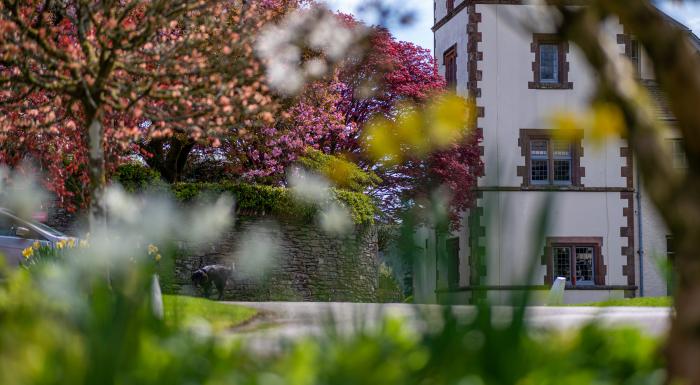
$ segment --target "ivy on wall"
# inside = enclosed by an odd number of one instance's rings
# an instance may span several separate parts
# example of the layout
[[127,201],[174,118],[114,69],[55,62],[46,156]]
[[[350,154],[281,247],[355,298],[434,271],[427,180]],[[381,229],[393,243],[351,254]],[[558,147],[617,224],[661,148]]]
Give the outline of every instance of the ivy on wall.
[[[192,202],[198,198],[226,193],[231,194],[235,199],[237,213],[247,215],[269,215],[285,218],[306,221],[313,220],[319,206],[305,203],[295,199],[291,191],[283,187],[227,181],[216,183],[205,183],[197,182],[166,185],[149,168],[134,163],[130,163],[119,167],[112,179],[122,184],[127,191],[131,192],[148,190],[155,186],[159,189],[170,190],[177,200],[183,202]],[[341,189],[332,189],[331,197],[350,211],[352,219],[356,224],[373,224],[376,208],[371,198],[365,194]]]

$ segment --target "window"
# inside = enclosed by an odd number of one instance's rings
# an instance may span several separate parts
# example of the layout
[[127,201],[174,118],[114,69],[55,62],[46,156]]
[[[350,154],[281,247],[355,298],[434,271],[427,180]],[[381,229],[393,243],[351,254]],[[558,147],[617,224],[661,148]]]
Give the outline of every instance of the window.
[[573,88],[573,83],[568,82],[568,78],[569,64],[566,60],[568,52],[568,43],[561,40],[558,36],[549,34],[534,34],[531,49],[535,56],[535,60],[532,64],[534,77],[533,81],[529,83],[529,88],[534,89],[569,89]]
[[448,288],[453,289],[458,288],[460,283],[460,276],[459,267],[460,263],[459,258],[459,238],[450,238],[446,240],[447,262]]
[[683,139],[672,139],[668,140],[672,157],[672,164],[673,168],[678,169],[687,169],[688,165],[687,158],[685,154]]
[[641,71],[641,48],[639,42],[636,38],[629,34],[625,33],[617,35],[617,44],[624,44],[625,54],[630,61],[632,65],[635,70],[638,77]]
[[449,14],[453,12],[454,10],[454,0],[446,0],[446,5],[447,13]]
[[559,45],[547,43],[539,45],[539,60],[540,82],[545,83],[559,83]]
[[547,280],[549,284],[557,277],[564,277],[568,286],[585,286],[604,285],[605,280],[604,273],[603,259],[601,255],[602,238],[596,237],[561,237],[559,238],[549,238],[547,242],[548,262],[548,275]]
[[629,43],[629,48],[626,47],[626,51],[627,55],[638,75],[641,70],[641,60],[640,47],[639,42],[635,39],[631,39]]
[[446,83],[448,88],[452,90],[456,90],[457,82],[457,49],[455,44],[444,53],[444,58],[443,62],[445,67],[445,77]]
[[523,129],[521,133],[520,142],[526,161],[526,166],[517,172],[524,178],[523,186],[581,186],[580,179],[583,174],[583,169],[579,167],[581,153],[580,140],[582,133],[575,132],[572,137],[577,139],[573,141],[552,138],[549,130]]

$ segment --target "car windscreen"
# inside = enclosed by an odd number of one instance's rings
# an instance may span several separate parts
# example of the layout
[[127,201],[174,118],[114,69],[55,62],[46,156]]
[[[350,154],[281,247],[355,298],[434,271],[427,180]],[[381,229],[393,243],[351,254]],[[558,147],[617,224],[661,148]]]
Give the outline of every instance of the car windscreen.
[[29,223],[33,226],[45,232],[57,237],[64,237],[67,236],[63,233],[44,224],[38,222],[32,221],[26,221]]

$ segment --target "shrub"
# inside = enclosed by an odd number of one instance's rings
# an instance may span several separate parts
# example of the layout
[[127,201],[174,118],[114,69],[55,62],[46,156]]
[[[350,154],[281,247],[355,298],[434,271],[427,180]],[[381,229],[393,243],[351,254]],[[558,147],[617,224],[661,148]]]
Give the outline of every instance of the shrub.
[[127,192],[136,192],[155,187],[161,186],[163,183],[158,172],[146,166],[136,162],[131,162],[120,165],[116,170],[112,177],[113,180],[119,182]]
[[[177,200],[185,202],[192,201],[196,198],[211,194],[216,195],[224,193],[231,193],[236,199],[236,206],[238,214],[249,215],[271,215],[283,218],[296,219],[307,221],[312,220],[317,211],[317,207],[297,201],[287,188],[244,183],[228,182],[221,183],[175,183],[171,188]],[[353,221],[357,224],[366,224],[373,223],[376,209],[370,197],[361,193],[337,189],[333,189],[333,197],[350,211]]]
[[378,293],[377,294],[378,302],[383,303],[399,303],[403,301],[403,295],[401,287],[399,283],[395,278],[392,269],[382,262],[379,268]]

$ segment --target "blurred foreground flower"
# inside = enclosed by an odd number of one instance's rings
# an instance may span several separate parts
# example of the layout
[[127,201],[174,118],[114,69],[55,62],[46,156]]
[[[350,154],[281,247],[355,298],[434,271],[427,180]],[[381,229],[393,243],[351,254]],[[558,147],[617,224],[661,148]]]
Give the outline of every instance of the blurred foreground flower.
[[406,158],[422,157],[433,151],[446,149],[462,141],[467,135],[473,131],[476,119],[476,108],[473,101],[465,99],[454,94],[444,94],[434,98],[424,109],[410,104],[405,104],[399,108],[395,119],[391,120],[383,116],[373,118],[368,124],[363,137],[363,143],[365,150],[374,160],[390,165],[399,163]]
[[593,104],[591,108],[584,113],[576,113],[568,111],[561,111],[554,114],[551,118],[551,124],[555,131],[556,136],[560,139],[565,140],[572,141],[579,137],[581,131],[585,132],[590,139],[596,144],[599,145],[609,138],[617,138],[626,135],[627,130],[623,114],[619,107],[611,103],[599,102]]
[[242,236],[238,247],[234,254],[234,260],[238,261],[238,269],[236,269],[242,276],[252,279],[261,279],[266,273],[272,269],[279,256],[281,248],[279,232],[277,224],[271,221],[265,221],[246,230]]
[[332,199],[331,189],[331,185],[328,180],[317,174],[301,168],[294,168],[288,174],[288,182],[296,199],[320,208],[317,218],[318,223],[324,232],[334,235],[341,235],[346,234],[351,231],[353,222],[350,211]]
[[[360,54],[356,50],[359,42],[367,36],[367,29],[359,26],[352,28],[345,24],[327,8],[320,6],[314,6],[310,8],[297,10],[289,15],[279,24],[268,26],[259,37],[256,49],[261,58],[266,61],[268,82],[274,89],[286,94],[296,94],[308,80],[312,80],[320,78],[329,72],[333,65],[347,57]],[[322,54],[322,57],[315,57],[303,63],[304,52],[308,50]]]

